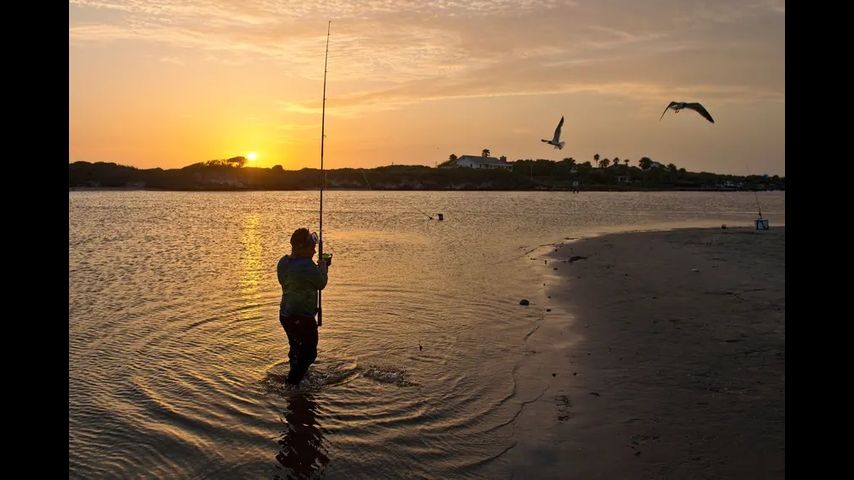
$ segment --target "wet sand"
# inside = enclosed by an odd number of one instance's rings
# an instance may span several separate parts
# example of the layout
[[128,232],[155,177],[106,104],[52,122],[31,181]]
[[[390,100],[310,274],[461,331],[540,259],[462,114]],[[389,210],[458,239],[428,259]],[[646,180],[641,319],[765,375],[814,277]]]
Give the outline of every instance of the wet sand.
[[691,229],[610,235],[557,245],[548,262],[543,325],[531,344],[555,365],[537,376],[552,376],[542,395],[526,407],[516,445],[508,455],[512,478],[698,478],[784,478],[785,435],[785,317],[785,227],[773,228],[766,233],[749,229]]

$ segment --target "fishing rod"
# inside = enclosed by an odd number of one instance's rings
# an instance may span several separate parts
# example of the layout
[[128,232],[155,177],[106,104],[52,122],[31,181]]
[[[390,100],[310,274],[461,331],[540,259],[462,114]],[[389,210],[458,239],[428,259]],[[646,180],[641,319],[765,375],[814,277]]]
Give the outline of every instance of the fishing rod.
[[[762,219],[761,207],[759,203],[758,194],[756,189],[753,189],[754,196],[758,211],[759,219]],[[745,160],[745,166],[747,170],[749,176],[752,176],[752,174],[749,166]]]
[[[325,120],[326,87],[327,79],[328,51],[329,41],[331,26],[331,19],[328,26],[324,68],[323,96],[322,107],[321,149],[320,158],[320,162],[321,166],[320,171],[321,178],[320,195],[319,226],[319,243],[318,254],[320,261],[327,262],[327,266],[331,264],[331,254],[328,259],[324,256],[323,249],[323,193],[325,186],[324,161]],[[319,328],[322,324],[322,312],[321,291],[318,289],[317,322]]]
[[[373,189],[372,188],[369,182],[366,174],[364,169],[360,169],[366,184],[371,191]],[[415,209],[426,216],[431,220],[434,218],[430,215],[421,210],[416,207]]]
[[421,210],[416,207],[414,207],[416,210],[425,215],[430,219],[433,220],[433,217],[430,215]]

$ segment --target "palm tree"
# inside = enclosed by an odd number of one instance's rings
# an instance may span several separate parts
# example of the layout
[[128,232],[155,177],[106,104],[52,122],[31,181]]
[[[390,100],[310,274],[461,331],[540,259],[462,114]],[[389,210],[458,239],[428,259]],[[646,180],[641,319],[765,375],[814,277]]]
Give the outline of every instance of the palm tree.
[[600,156],[597,152],[594,156],[594,161],[597,162],[599,161]]
[[456,161],[458,157],[454,154],[453,153],[449,155],[449,159],[447,159],[451,162]]
[[482,156],[485,157],[489,157],[491,154],[490,149],[486,148],[482,150]]
[[646,157],[642,157],[638,162],[639,166],[642,170],[646,170],[650,168],[652,164],[652,160],[650,158]]

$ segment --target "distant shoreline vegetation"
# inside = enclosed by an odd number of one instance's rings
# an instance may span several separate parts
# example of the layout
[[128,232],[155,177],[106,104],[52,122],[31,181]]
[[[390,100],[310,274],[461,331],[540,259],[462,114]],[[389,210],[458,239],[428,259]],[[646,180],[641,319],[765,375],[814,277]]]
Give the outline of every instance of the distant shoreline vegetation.
[[[573,189],[573,182],[577,181],[580,190],[589,191],[697,190],[722,191],[785,190],[785,177],[758,175],[741,176],[687,171],[672,164],[665,166],[646,157],[641,158],[638,166],[629,166],[627,160],[599,161],[596,154],[596,167],[590,162],[577,163],[571,157],[560,161],[539,159],[508,162],[502,156],[503,168],[469,168],[455,165],[456,156],[452,155],[448,161],[434,168],[420,165],[395,165],[370,168],[346,168],[325,170],[327,190],[518,190],[565,191]],[[244,167],[245,158],[235,158],[198,163],[177,169],[140,169],[115,163],[78,161],[69,164],[69,189],[130,189],[196,191],[294,190],[315,190],[321,187],[320,169],[285,170],[279,165],[269,168]]]

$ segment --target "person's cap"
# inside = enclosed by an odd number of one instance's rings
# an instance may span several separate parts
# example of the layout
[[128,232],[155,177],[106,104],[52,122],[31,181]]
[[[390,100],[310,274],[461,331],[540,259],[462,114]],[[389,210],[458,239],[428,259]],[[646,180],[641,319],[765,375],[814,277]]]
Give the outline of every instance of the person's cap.
[[312,232],[310,233],[306,228],[302,228],[295,230],[290,239],[291,246],[294,248],[302,248],[317,245],[318,239],[317,234]]

